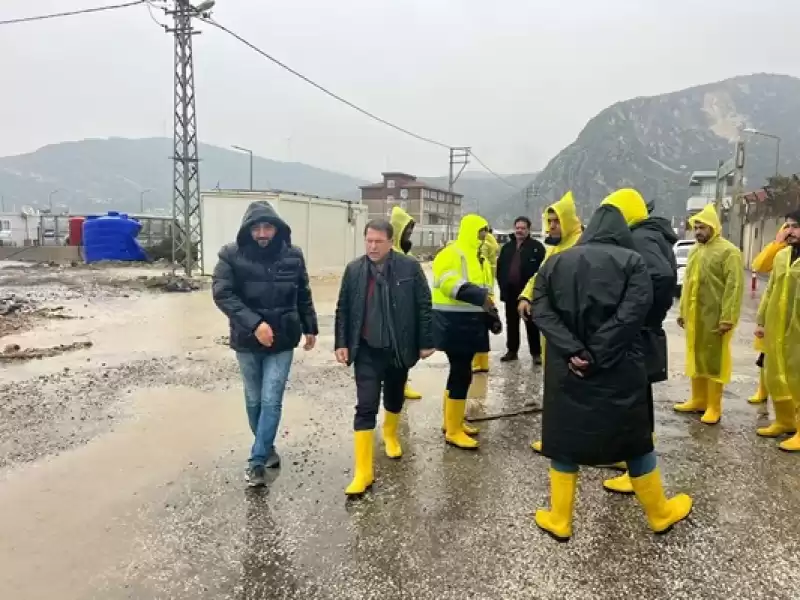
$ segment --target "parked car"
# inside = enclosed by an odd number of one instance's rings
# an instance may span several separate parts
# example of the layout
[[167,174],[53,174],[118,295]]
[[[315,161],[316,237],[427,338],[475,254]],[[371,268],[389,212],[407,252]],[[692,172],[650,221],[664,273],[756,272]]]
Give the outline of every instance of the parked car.
[[680,297],[689,253],[696,243],[696,240],[679,240],[673,247],[677,265],[677,281],[675,293],[676,297]]

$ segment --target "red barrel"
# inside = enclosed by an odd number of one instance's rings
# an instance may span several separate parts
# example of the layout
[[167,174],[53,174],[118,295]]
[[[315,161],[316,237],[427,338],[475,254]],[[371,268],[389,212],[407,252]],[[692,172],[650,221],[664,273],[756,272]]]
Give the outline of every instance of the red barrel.
[[69,246],[81,246],[83,242],[83,226],[85,219],[84,217],[73,217],[69,219]]

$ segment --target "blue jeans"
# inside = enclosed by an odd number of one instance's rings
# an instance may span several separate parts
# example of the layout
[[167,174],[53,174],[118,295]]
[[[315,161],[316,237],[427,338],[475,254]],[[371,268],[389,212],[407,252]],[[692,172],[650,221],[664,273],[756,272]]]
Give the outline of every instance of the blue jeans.
[[[655,452],[651,452],[642,456],[626,461],[630,477],[640,477],[654,471],[657,465],[657,458]],[[553,460],[551,463],[553,470],[565,473],[577,473],[579,469],[578,465]]]
[[283,397],[293,358],[293,349],[275,354],[238,352],[236,354],[243,380],[246,407],[250,428],[255,438],[251,451],[249,462],[251,466],[263,466],[274,451],[274,444],[281,418]]

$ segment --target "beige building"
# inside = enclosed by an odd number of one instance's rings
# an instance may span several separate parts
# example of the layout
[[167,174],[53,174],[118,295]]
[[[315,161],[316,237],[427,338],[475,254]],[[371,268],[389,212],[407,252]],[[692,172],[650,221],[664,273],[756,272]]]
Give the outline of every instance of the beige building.
[[449,224],[456,230],[462,214],[462,194],[453,193],[417,179],[415,176],[400,172],[384,172],[382,182],[361,186],[362,204],[367,205],[370,218],[389,216],[394,206],[400,206],[415,220],[417,226],[432,231],[445,228]]

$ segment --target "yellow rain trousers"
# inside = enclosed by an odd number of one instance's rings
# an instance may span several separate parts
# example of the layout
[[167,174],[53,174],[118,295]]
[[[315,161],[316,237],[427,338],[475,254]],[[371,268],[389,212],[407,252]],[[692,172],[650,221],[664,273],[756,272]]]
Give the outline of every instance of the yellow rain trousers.
[[686,338],[686,376],[707,379],[718,384],[729,383],[731,375],[731,357],[730,346],[733,329],[724,335],[719,335],[716,328],[723,323],[737,326],[740,314],[744,278],[741,252],[738,248],[720,235],[721,225],[713,204],[709,204],[701,211],[689,219],[692,226],[698,222],[706,225],[713,230],[711,239],[706,244],[697,244],[689,254],[680,305],[680,315],[685,324]]
[[[394,206],[391,212],[390,221],[393,228],[393,249],[399,253],[406,254],[401,246],[402,237],[405,230],[409,225],[414,222],[412,218],[408,213],[398,206]],[[416,391],[407,384],[405,388],[404,396],[406,400],[420,400],[423,396],[417,391]]]
[[757,323],[764,327],[765,369],[767,388],[774,402],[789,401],[800,402],[800,259],[792,261],[792,247],[787,247],[776,255],[773,269],[766,289],[762,297],[757,317]]

